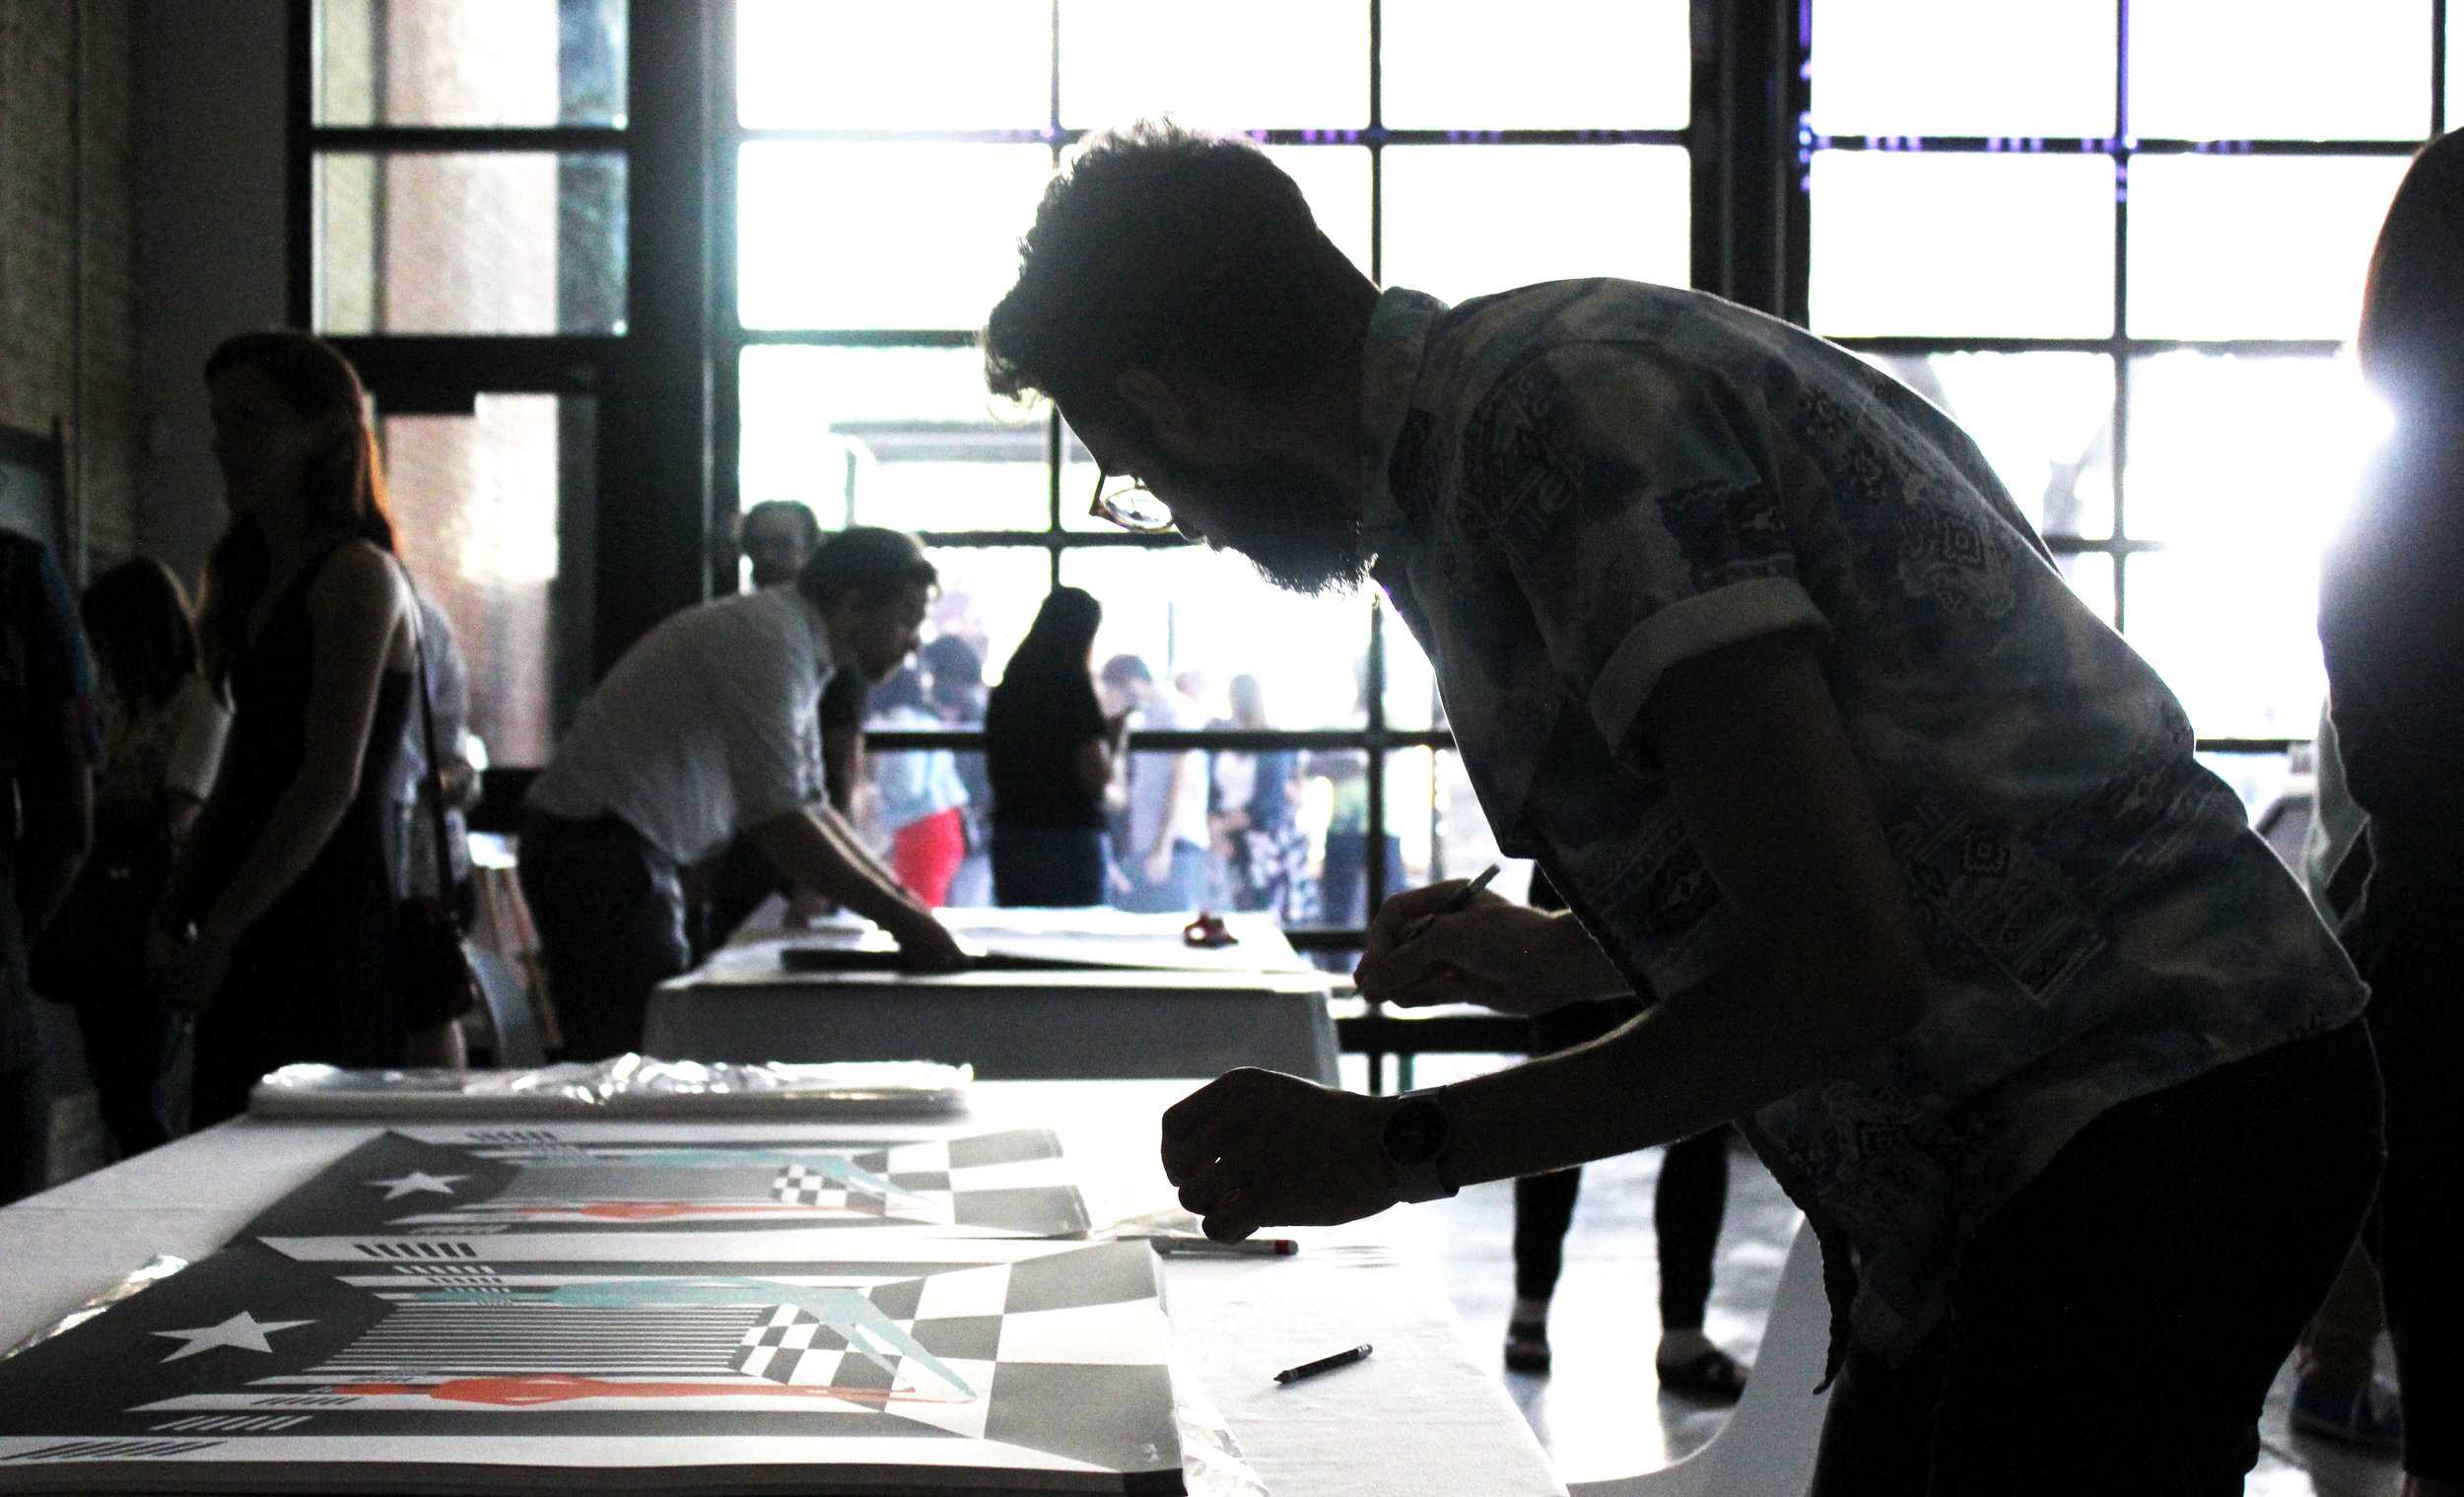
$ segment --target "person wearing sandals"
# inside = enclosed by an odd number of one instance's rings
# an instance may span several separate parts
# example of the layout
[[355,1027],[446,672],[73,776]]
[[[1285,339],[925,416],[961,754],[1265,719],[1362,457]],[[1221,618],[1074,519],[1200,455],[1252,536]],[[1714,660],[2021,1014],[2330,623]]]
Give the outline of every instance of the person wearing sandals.
[[1108,518],[1220,542],[1304,593],[1378,581],[1434,666],[1462,763],[1504,852],[1538,858],[1574,910],[1550,916],[1452,880],[1386,901],[1356,976],[1367,997],[1537,1013],[1582,997],[1654,994],[1643,1015],[1592,1045],[1403,1097],[1357,1095],[1258,1068],[1233,1070],[1165,1112],[1161,1162],[1212,1238],[1336,1221],[1739,1123],[1820,1240],[1835,1327],[1815,1496],[2235,1491],[2257,1457],[2265,1392],[2335,1274],[2377,1184],[2379,1093],[2358,977],[2229,787],[2198,762],[2189,716],[2156,672],[2083,603],[1975,443],[1916,393],[1807,331],[1701,293],[1598,277],[1524,287],[1455,305],[1368,280],[1317,227],[1298,185],[1251,143],[1155,124],[1090,142],[1045,194],[984,339],[991,387],[1049,394],[1104,473],[1094,499]]
[[[1654,1194],[1654,1232],[1659,1273],[1660,1337],[1655,1353],[1655,1371],[1661,1391],[1725,1402],[1741,1398],[1752,1370],[1709,1339],[1703,1328],[1712,1286],[1715,1251],[1725,1211],[1732,1128],[1723,1124],[1665,1145]],[[1510,1371],[1546,1375],[1554,1360],[1546,1329],[1549,1308],[1562,1269],[1564,1245],[1581,1188],[1582,1169],[1578,1166],[1516,1179],[1513,1249],[1516,1288],[1505,1340],[1504,1361]],[[1629,998],[1573,1002],[1533,1019],[1533,1055],[1553,1054],[1602,1038],[1637,1016],[1643,1005]],[[1535,870],[1530,904],[1537,909],[1562,911],[1565,904],[1542,872]]]
[[163,1002],[195,1018],[194,1126],[202,1127],[244,1112],[250,1086],[269,1069],[298,1060],[366,1067],[405,1064],[414,1029],[433,1032],[444,1016],[418,1013],[394,958],[400,913],[385,842],[391,765],[413,706],[419,644],[414,594],[393,553],[393,528],[360,377],[338,351],[308,334],[279,330],[238,335],[214,350],[205,371],[230,524],[208,558],[201,600],[200,645],[208,676],[227,690],[234,712],[220,774],[158,905],[149,938]]

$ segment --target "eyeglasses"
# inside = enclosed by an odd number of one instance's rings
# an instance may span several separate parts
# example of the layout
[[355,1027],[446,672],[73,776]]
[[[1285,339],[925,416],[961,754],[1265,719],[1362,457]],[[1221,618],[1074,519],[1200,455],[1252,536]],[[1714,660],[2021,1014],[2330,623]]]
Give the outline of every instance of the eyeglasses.
[[1176,521],[1169,508],[1148,490],[1141,481],[1128,474],[1107,474],[1099,468],[1098,481],[1089,513],[1136,533],[1162,533],[1176,529]]

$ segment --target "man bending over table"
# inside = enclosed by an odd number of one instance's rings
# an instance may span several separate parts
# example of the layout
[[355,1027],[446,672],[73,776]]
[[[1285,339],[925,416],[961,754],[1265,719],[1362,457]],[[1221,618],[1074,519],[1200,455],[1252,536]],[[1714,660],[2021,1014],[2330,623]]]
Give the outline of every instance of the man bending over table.
[[941,970],[964,960],[954,941],[806,780],[819,760],[817,703],[831,674],[849,668],[877,683],[914,652],[938,574],[913,537],[883,528],[849,527],[815,550],[793,585],[721,598],[674,614],[635,644],[586,699],[527,798],[519,850],[519,880],[535,920],[569,1055],[591,1059],[640,1048],[650,990],[691,964],[679,872],[745,835],[796,884],[841,903],[889,930],[913,965]]
[[1619,990],[1666,997],[1597,1043],[1470,1081],[1393,1099],[1356,1096],[1266,1071],[1234,1071],[1165,1115],[1164,1165],[1213,1237],[1357,1218],[1403,1201],[1668,1142],[1735,1118],[1821,1236],[1835,1318],[1832,1394],[1817,1493],[2235,1492],[2253,1461],[2263,1394],[2353,1239],[2378,1171],[2377,1079],[2358,1015],[2364,990],[2227,787],[2194,762],[2191,726],[2158,677],[2079,601],[1976,446],[1935,408],[1835,346],[1708,295],[1607,279],[1545,283],[1460,305],[1370,284],[1316,228],[1295,184],[1250,144],[1148,126],[1090,148],[1048,192],[984,341],[993,388],[1052,396],[1105,472],[1099,510],[1236,549],[1301,592],[1378,580],[1434,663],[1465,765],[1503,847],[1540,859],[1574,911],[1559,918],[1488,897],[1422,927],[1457,885],[1404,894],[1378,912],[1359,976],[1366,994],[1399,1002],[1474,999],[1521,1013]]

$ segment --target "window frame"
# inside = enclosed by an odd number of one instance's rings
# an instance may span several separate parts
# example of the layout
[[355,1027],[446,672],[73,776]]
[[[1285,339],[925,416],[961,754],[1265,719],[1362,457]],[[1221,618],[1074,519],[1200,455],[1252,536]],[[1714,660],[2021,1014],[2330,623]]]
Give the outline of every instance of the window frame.
[[[740,147],[753,140],[956,140],[1043,144],[1058,156],[1084,133],[1060,123],[1061,0],[1051,0],[1050,110],[1044,129],[952,132],[745,129],[735,116],[735,5],[630,4],[628,58],[693,56],[699,66],[629,69],[623,124],[494,127],[319,124],[314,118],[316,0],[291,0],[289,287],[294,321],[309,326],[316,275],[315,162],[326,153],[586,151],[620,155],[627,164],[627,324],[623,333],[531,335],[360,335],[335,338],[392,414],[466,411],[477,392],[587,394],[600,399],[599,512],[591,569],[593,654],[601,671],[642,632],[674,607],[735,588],[733,552],[713,531],[738,511],[742,355],[760,346],[970,347],[973,329],[745,329],[738,320],[735,253]],[[2128,0],[2116,0],[2115,130],[2104,139],[1832,136],[1812,129],[1814,0],[1693,0],[1690,120],[1682,129],[1391,130],[1384,125],[1383,0],[1358,0],[1369,11],[1369,118],[1357,128],[1269,128],[1254,133],[1263,144],[1368,150],[1373,279],[1384,268],[1384,153],[1425,144],[1675,145],[1689,150],[1692,285],[1806,325],[1811,275],[1811,166],[1817,151],[2032,152],[2105,156],[2123,186],[2136,157],[2172,154],[2397,156],[2420,142],[2135,139],[2128,130]],[[2174,350],[2327,357],[2340,339],[2156,339],[2127,333],[2129,202],[2115,204],[2113,322],[2105,337],[1842,336],[1832,341],[1872,354],[2073,352],[2102,355],[2113,367],[2113,523],[2109,537],[2047,536],[2055,553],[2111,555],[2117,627],[2127,620],[2130,558],[2162,548],[2128,531],[2127,471],[2132,361]],[[1386,720],[1386,607],[1373,593],[1367,617],[1367,719],[1361,728],[1140,734],[1139,746],[1161,749],[1359,751],[1365,755],[1372,839],[1401,824],[1387,784],[1389,756],[1410,749],[1456,752],[1448,730],[1398,728]],[[1058,415],[1046,416],[1047,515],[1044,529],[925,531],[928,546],[1041,548],[1056,582],[1065,550],[1172,546],[1176,538],[1064,528],[1063,435]],[[2430,0],[2430,133],[2445,126],[2449,0]],[[881,750],[982,747],[980,731],[871,733]],[[2218,753],[2286,753],[2304,739],[2206,737],[2199,748]],[[1357,928],[1299,931],[1298,944],[1335,948],[1360,943]],[[1367,859],[1371,909],[1384,893],[1384,859]]]

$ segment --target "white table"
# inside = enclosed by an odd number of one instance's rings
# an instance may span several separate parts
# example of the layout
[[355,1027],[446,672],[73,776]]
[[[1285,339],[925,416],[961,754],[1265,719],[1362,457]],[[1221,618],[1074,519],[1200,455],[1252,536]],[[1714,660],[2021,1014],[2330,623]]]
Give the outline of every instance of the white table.
[[[733,941],[693,972],[663,985],[651,996],[645,1023],[644,1052],[666,1058],[712,1061],[920,1059],[972,1063],[983,1079],[1137,1078],[1215,1075],[1239,1065],[1258,1065],[1333,1084],[1337,1078],[1337,1041],[1328,1008],[1329,979],[1291,958],[1290,971],[1223,970],[1173,972],[1093,969],[1050,972],[978,971],[928,977],[883,972],[785,971],[779,956],[784,945],[815,943],[810,933]],[[1243,937],[1246,948],[1282,966],[1282,958]]]
[[[1199,1376],[1253,1467],[1274,1497],[1342,1493],[1380,1497],[1564,1492],[1546,1458],[1489,1367],[1470,1357],[1420,1227],[1403,1208],[1347,1228],[1297,1232],[1303,1252],[1289,1259],[1162,1259],[1164,1291],[1179,1362]],[[377,1124],[239,1120],[0,1210],[0,1346],[12,1345],[161,1252],[200,1259],[232,1237],[256,1213],[376,1131]],[[1045,1125],[1058,1130],[1099,1224],[1172,1204],[1155,1156],[1156,1117],[1196,1082],[980,1083],[964,1127]],[[1272,1372],[1365,1340],[1378,1348],[1367,1363],[1287,1389],[1271,1382]],[[778,1123],[680,1124],[700,1136],[741,1129],[775,1137]],[[557,1123],[559,1131],[616,1127],[638,1136],[645,1123]]]

